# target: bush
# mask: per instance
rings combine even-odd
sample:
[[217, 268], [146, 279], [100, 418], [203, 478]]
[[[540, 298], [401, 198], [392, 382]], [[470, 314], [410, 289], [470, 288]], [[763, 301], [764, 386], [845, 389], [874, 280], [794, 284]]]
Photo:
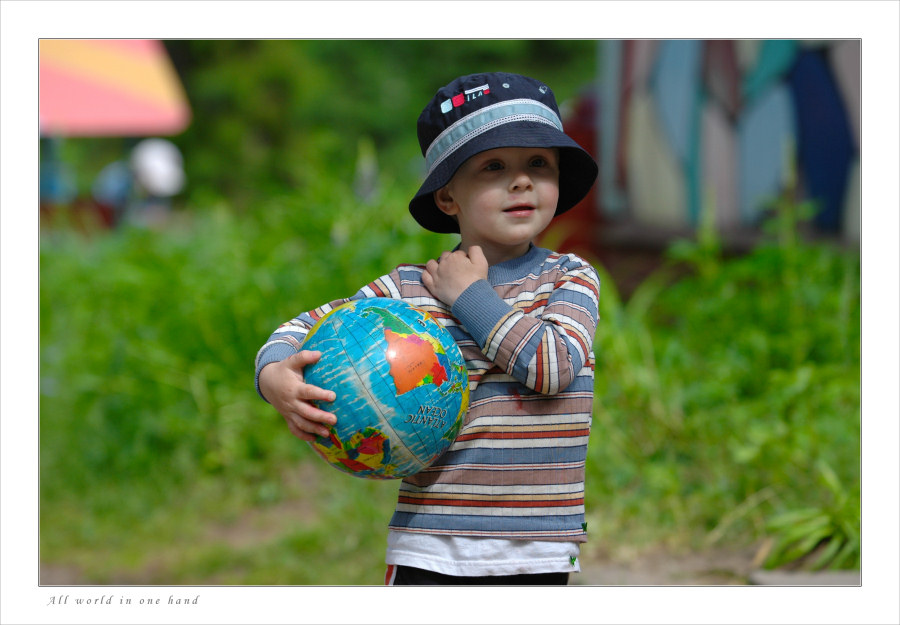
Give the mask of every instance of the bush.
[[[771, 534], [776, 546], [767, 560], [770, 566], [785, 565], [832, 543], [818, 565], [858, 566], [859, 527], [860, 363], [860, 287], [858, 254], [825, 245], [811, 245], [792, 238], [769, 241], [742, 258], [721, 259], [718, 243], [702, 236], [697, 243], [680, 242], [671, 248], [671, 265], [641, 286], [628, 303], [622, 303], [611, 288], [602, 288], [601, 322], [597, 339], [597, 387], [589, 475], [594, 501], [610, 502], [620, 523], [643, 524], [674, 537], [698, 539], [696, 527], [706, 546], [726, 538], [746, 543]], [[673, 283], [669, 279], [674, 264], [687, 265], [694, 273]]]

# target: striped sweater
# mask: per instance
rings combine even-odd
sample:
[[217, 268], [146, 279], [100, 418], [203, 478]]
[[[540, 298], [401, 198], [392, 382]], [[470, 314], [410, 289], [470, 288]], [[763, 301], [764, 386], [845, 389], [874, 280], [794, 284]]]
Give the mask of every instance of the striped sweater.
[[463, 536], [584, 542], [584, 469], [591, 419], [594, 361], [592, 346], [598, 315], [598, 277], [592, 266], [573, 254], [563, 255], [533, 246], [522, 257], [489, 267], [489, 277], [470, 286], [450, 308], [432, 296], [421, 282], [423, 265], [403, 265], [359, 290], [353, 297], [336, 301], [299, 316], [279, 327], [257, 354], [256, 376], [264, 365], [291, 356], [311, 326], [332, 308], [349, 300], [370, 297], [400, 298], [428, 311], [450, 331], [460, 347], [468, 367], [471, 403], [457, 439], [432, 467], [402, 480], [391, 530]]

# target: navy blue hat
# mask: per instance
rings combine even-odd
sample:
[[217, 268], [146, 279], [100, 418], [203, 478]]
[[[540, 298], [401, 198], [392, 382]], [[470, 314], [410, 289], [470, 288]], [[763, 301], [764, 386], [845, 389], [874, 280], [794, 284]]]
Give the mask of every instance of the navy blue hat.
[[458, 78], [439, 90], [420, 115], [417, 124], [418, 139], [427, 167], [426, 179], [409, 205], [410, 212], [419, 224], [428, 230], [440, 233], [459, 232], [459, 226], [454, 219], [440, 211], [433, 200], [433, 192], [445, 186], [464, 162], [477, 153], [500, 147], [531, 147], [558, 148], [560, 152], [559, 198], [556, 215], [566, 212], [587, 195], [598, 174], [598, 166], [591, 156], [577, 143], [565, 134], [553, 92], [541, 82], [521, 75], [497, 72], [468, 75]]

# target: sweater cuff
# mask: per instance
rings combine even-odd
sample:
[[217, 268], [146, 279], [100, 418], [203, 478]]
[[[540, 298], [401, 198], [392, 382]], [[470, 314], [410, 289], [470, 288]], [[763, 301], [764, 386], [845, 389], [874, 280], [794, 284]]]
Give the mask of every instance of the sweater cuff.
[[479, 280], [468, 287], [458, 298], [454, 304], [451, 311], [483, 349], [486, 346], [491, 333], [502, 318], [509, 314], [512, 309], [494, 290], [487, 280]]

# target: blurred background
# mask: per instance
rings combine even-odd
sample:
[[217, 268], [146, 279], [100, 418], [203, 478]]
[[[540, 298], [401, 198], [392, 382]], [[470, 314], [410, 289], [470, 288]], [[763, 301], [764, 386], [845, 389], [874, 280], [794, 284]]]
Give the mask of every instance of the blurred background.
[[648, 558], [708, 557], [701, 583], [749, 583], [751, 571], [858, 571], [860, 560], [860, 343], [859, 148], [860, 45], [858, 40], [44, 40], [40, 41], [40, 532], [41, 584], [380, 584], [387, 527], [397, 483], [358, 480], [324, 465], [253, 390], [253, 357], [276, 325], [327, 300], [348, 295], [401, 262], [425, 262], [456, 242], [419, 229], [405, 208], [424, 176], [414, 120], [437, 89], [459, 74], [498, 70], [528, 74], [548, 83], [557, 95], [566, 128], [600, 163], [600, 176], [590, 196], [550, 227], [540, 244], [590, 258], [602, 275], [594, 418], [587, 468], [588, 535], [580, 584], [596, 581], [586, 570]]

